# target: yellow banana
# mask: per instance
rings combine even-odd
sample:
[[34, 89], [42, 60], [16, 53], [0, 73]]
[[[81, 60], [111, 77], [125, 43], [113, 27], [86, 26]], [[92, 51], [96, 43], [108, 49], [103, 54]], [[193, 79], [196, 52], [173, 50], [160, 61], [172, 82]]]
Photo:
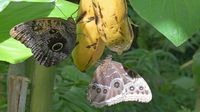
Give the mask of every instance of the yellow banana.
[[133, 31], [128, 20], [127, 13], [127, 7], [126, 0], [92, 0], [93, 7], [96, 19], [97, 28], [100, 34], [102, 39], [105, 43], [107, 47], [111, 50], [120, 54], [124, 51], [129, 49], [132, 43], [134, 37], [133, 35]]
[[101, 39], [95, 23], [94, 17], [94, 13], [91, 0], [81, 0], [78, 14], [80, 20], [77, 21], [79, 21], [77, 24], [77, 36], [76, 45], [74, 49], [73, 50], [72, 55], [74, 63], [80, 71], [84, 71], [89, 67], [95, 63], [96, 63], [103, 53], [105, 46], [104, 42]]

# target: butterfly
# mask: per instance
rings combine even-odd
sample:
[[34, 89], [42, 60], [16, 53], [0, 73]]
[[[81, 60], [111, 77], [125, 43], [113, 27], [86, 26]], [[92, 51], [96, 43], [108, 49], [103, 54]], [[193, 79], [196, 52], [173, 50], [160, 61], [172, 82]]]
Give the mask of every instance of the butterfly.
[[98, 66], [95, 72], [92, 80], [90, 84], [89, 85], [87, 98], [93, 106], [100, 108], [107, 105], [109, 106], [112, 105], [122, 102], [127, 101], [133, 101], [146, 103], [151, 101], [152, 98], [152, 94], [150, 89], [146, 81], [136, 72], [132, 70], [130, 70], [126, 68], [120, 63], [112, 60], [112, 58], [106, 58], [101, 65]]
[[44, 18], [32, 20], [27, 22], [21, 23], [13, 27], [10, 31], [10, 35], [15, 39], [19, 41], [25, 45], [26, 47], [30, 48], [35, 58], [39, 63], [39, 64], [43, 65], [47, 67], [58, 64], [59, 62], [67, 57], [68, 57], [75, 45], [76, 33], [76, 25], [74, 20], [71, 16], [66, 20], [59, 18], [50, 17], [48, 18]]

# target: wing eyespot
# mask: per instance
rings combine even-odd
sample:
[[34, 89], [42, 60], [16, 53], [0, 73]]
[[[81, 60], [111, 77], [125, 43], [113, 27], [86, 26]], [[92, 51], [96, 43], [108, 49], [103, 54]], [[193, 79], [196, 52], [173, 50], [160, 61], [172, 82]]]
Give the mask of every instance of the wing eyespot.
[[102, 92], [101, 91], [101, 88], [97, 88], [96, 91], [98, 93]]
[[54, 44], [53, 45], [51, 48], [53, 51], [57, 52], [61, 50], [62, 50], [63, 46], [64, 46], [63, 43], [59, 42], [58, 42]]
[[104, 89], [103, 92], [105, 94], [109, 91], [106, 89]]
[[143, 90], [144, 88], [145, 87], [141, 86], [140, 85], [139, 90]]
[[115, 88], [119, 88], [120, 87], [120, 83], [119, 82], [115, 82], [114, 85]]
[[95, 84], [94, 86], [93, 84], [92, 89], [95, 90], [96, 88]]
[[130, 86], [129, 88], [131, 92], [132, 91], [135, 89], [134, 86]]

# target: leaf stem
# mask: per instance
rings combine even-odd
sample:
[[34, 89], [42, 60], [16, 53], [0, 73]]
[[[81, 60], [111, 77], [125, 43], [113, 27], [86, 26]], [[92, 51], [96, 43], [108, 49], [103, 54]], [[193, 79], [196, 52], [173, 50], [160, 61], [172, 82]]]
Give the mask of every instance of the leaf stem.
[[33, 77], [32, 84], [32, 90], [31, 103], [30, 108], [31, 112], [51, 112], [53, 110], [52, 107], [52, 103], [53, 97], [52, 99], [53, 94], [53, 90], [54, 82], [55, 75], [51, 73], [54, 71], [54, 67], [47, 68], [37, 64], [36, 63], [35, 74]]

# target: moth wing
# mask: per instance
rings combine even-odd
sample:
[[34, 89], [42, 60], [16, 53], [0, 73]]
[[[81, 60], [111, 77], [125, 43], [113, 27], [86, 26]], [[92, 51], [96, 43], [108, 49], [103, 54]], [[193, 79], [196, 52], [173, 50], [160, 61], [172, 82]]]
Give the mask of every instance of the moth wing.
[[[145, 80], [138, 74], [136, 76], [131, 79], [131, 81], [129, 81], [129, 82], [125, 84], [125, 88], [123, 98], [124, 96], [123, 100], [126, 101], [135, 101], [139, 102], [146, 103], [150, 102], [152, 98], [152, 94], [150, 88]], [[128, 78], [126, 79], [130, 80], [130, 78]]]
[[[27, 47], [31, 49], [33, 55], [40, 64], [45, 66], [48, 67], [57, 64], [62, 60], [68, 56], [71, 52], [73, 48], [75, 43], [75, 39], [76, 35], [74, 33], [70, 34], [70, 30], [72, 30], [72, 32], [76, 32], [74, 28], [69, 27], [69, 23], [66, 23], [70, 20], [66, 20], [58, 18], [43, 18], [41, 19], [37, 19], [23, 23], [17, 25], [13, 27], [10, 31], [10, 35], [14, 38], [22, 43]], [[75, 22], [74, 25], [75, 27]]]
[[94, 106], [99, 108], [108, 105], [112, 105], [121, 102], [120, 99], [122, 100], [122, 96], [120, 94], [122, 93], [124, 86], [124, 84], [120, 74], [116, 68], [113, 64], [113, 61], [106, 59], [102, 65], [98, 66], [96, 70], [94, 75], [93, 80], [90, 84], [89, 87], [88, 96], [88, 100], [92, 103], [90, 104], [94, 105]]

